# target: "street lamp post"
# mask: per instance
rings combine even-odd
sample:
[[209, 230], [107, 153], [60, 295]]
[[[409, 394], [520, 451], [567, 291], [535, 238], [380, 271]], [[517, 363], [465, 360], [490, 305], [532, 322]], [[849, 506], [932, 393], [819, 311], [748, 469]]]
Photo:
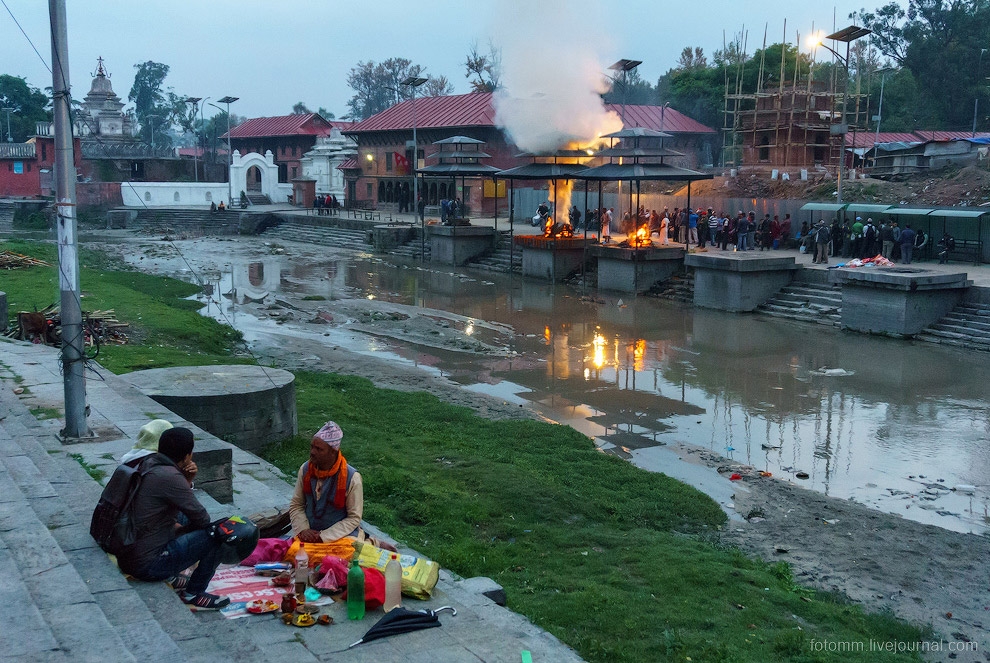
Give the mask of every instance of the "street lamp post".
[[219, 102], [226, 104], [227, 122], [228, 165], [228, 171], [227, 175], [228, 181], [228, 206], [233, 206], [232, 195], [232, 187], [231, 176], [232, 160], [230, 114], [230, 104], [238, 100], [238, 97], [233, 97], [228, 95], [218, 99]]
[[[972, 137], [976, 136], [979, 91], [979, 86], [974, 99], [974, 108], [972, 132]], [[977, 82], [980, 78], [983, 54], [987, 52], [987, 48], [981, 48], [977, 70]], [[8, 116], [8, 122], [9, 120], [9, 114]]]
[[[418, 150], [415, 101], [416, 97], [416, 89], [423, 84], [427, 82], [427, 78], [413, 76], [409, 76], [399, 83], [400, 85], [409, 86], [412, 90], [412, 98], [411, 102], [412, 114], [413, 156], [412, 167], [411, 167], [413, 183], [413, 207], [415, 214], [419, 214], [418, 177], [417, 179], [418, 159]], [[425, 261], [425, 215], [421, 217], [421, 262]]]
[[846, 121], [846, 117], [849, 82], [849, 70], [850, 48], [851, 42], [871, 34], [871, 30], [857, 26], [849, 26], [824, 38], [836, 41], [845, 42], [847, 46], [846, 54], [844, 58], [836, 51], [820, 42], [816, 43], [830, 52], [842, 63], [845, 76], [842, 104], [842, 110], [839, 124], [832, 127], [832, 134], [841, 133], [841, 148], [837, 189], [837, 203], [841, 204], [843, 200], [843, 185], [845, 166], [846, 138], [848, 131], [848, 125]]
[[10, 127], [10, 112], [16, 109], [13, 107], [2, 107], [0, 110], [6, 112], [7, 116], [7, 142], [13, 142], [12, 135]]
[[[194, 151], [194, 172], [195, 182], [198, 182], [198, 159], [199, 137], [199, 132], [195, 131], [197, 139]], [[187, 97], [184, 101], [188, 103], [193, 103], [194, 105], [193, 123], [195, 124], [196, 105], [200, 105], [201, 119], [201, 126], [202, 124], [202, 114], [200, 102], [205, 100], [201, 98], [193, 97]], [[205, 178], [205, 168], [204, 170], [204, 180]]]
[[150, 114], [145, 116], [150, 120], [150, 126], [151, 130], [150, 134], [151, 140], [152, 154], [155, 150], [155, 134], [154, 119], [161, 119], [161, 116], [154, 114]]
[[[666, 108], [670, 106], [670, 102], [668, 101], [663, 104], [661, 108], [661, 120], [660, 131], [661, 133], [665, 132], [665, 112]], [[661, 149], [663, 146], [663, 137], [661, 137]]]
[[892, 73], [898, 71], [896, 68], [886, 68], [878, 71], [881, 75], [881, 88], [876, 119], [877, 124], [874, 145], [874, 168], [877, 155], [877, 146], [879, 142], [879, 137], [881, 128], [882, 116], [882, 109], [885, 80], [888, 73]]
[[623, 123], [623, 127], [625, 126], [624, 117], [626, 101], [627, 85], [627, 73], [635, 68], [643, 62], [641, 61], [626, 59], [621, 59], [609, 67], [610, 70], [622, 72], [622, 81], [623, 93], [620, 117]]

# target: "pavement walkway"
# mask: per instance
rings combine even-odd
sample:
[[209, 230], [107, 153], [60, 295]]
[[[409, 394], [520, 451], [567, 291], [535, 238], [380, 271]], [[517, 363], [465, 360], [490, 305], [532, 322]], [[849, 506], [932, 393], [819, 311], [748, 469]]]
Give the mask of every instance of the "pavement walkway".
[[[363, 621], [348, 621], [343, 603], [323, 608], [336, 622], [334, 626], [303, 629], [284, 625], [275, 613], [230, 620], [216, 613], [192, 613], [164, 583], [129, 582], [88, 534], [90, 519], [103, 487], [86, 471], [111, 473], [122, 453], [133, 446], [139, 428], [150, 419], [161, 418], [192, 428], [198, 438], [224, 443], [178, 417], [99, 366], [87, 373], [87, 400], [91, 407], [89, 422], [97, 437], [91, 442], [63, 446], [57, 435], [62, 425], [62, 385], [56, 349], [0, 338], [0, 485], [0, 639], [0, 659], [42, 663], [234, 660], [243, 663], [278, 661], [364, 663], [398, 661], [409, 663], [519, 663], [522, 651], [530, 651], [535, 662], [575, 663], [582, 660], [553, 636], [481, 594], [495, 584], [484, 578], [462, 579], [444, 571], [431, 601], [404, 601], [412, 609], [454, 606], [458, 615], [441, 614], [442, 627], [382, 639], [344, 651], [378, 620], [382, 610], [370, 611]], [[219, 504], [200, 490], [198, 496], [214, 518], [236, 513], [245, 515], [288, 504], [292, 488], [278, 469], [250, 453], [232, 447], [234, 504]]]

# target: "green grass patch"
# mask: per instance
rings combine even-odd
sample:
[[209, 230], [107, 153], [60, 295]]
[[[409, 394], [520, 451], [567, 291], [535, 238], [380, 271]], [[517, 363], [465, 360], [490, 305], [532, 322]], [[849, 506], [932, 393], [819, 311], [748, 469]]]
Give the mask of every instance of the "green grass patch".
[[[378, 389], [362, 378], [299, 372], [296, 384], [300, 431], [315, 431], [330, 417], [345, 430], [344, 454], [364, 475], [366, 518], [463, 577], [488, 576], [506, 588], [510, 606], [561, 639], [590, 661], [842, 661], [910, 661], [917, 657], [869, 652], [869, 640], [915, 642], [924, 633], [887, 615], [871, 615], [830, 595], [796, 585], [787, 564], [768, 564], [718, 544], [718, 530], [727, 520], [709, 497], [664, 475], [643, 471], [624, 461], [599, 453], [586, 437], [567, 427], [532, 421], [493, 422], [475, 416], [470, 410], [445, 404], [431, 395]], [[268, 449], [266, 457], [292, 476], [308, 455], [307, 435]], [[863, 653], [813, 651], [812, 639], [868, 643]]]
[[301, 298], [304, 301], [326, 301], [326, 297], [321, 295], [307, 295]]
[[37, 420], [57, 419], [62, 416], [61, 410], [55, 408], [45, 407], [36, 407], [34, 408], [30, 408], [30, 412]]
[[69, 454], [69, 456], [78, 462], [88, 475], [98, 482], [101, 482], [108, 475], [104, 471], [95, 466], [88, 463], [81, 454]]
[[[127, 323], [128, 345], [102, 345], [99, 362], [116, 374], [148, 368], [225, 363], [255, 363], [253, 359], [233, 356], [233, 351], [240, 347], [242, 338], [240, 332], [199, 314], [200, 303], [184, 299], [200, 291], [199, 287], [179, 280], [127, 270], [118, 261], [99, 252], [80, 250], [80, 278], [82, 293], [82, 308], [86, 311], [113, 309], [118, 320]], [[4, 286], [11, 314], [21, 310], [40, 310], [59, 301], [57, 270], [54, 266], [11, 270], [4, 273]], [[0, 249], [14, 251], [56, 263], [55, 248], [51, 243], [12, 241], [0, 243]]]

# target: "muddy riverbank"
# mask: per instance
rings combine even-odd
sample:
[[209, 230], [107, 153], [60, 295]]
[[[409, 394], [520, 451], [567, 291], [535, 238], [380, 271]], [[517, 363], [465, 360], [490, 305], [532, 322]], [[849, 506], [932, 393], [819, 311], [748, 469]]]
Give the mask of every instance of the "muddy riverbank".
[[[532, 339], [519, 339], [505, 323], [479, 322], [484, 316], [464, 316], [432, 307], [410, 306], [358, 296], [329, 269], [320, 295], [296, 293], [284, 286], [276, 296], [264, 289], [265, 278], [257, 272], [241, 293], [221, 286], [224, 263], [238, 256], [257, 259], [260, 254], [287, 251], [294, 257], [311, 260], [329, 250], [317, 247], [260, 247], [261, 239], [237, 239], [228, 241], [200, 240], [170, 244], [146, 240], [128, 240], [114, 246], [114, 251], [143, 270], [193, 278], [191, 270], [218, 284], [209, 300], [221, 318], [237, 316], [236, 326], [244, 331], [255, 355], [282, 368], [326, 371], [364, 376], [379, 386], [403, 390], [425, 390], [450, 403], [466, 406], [489, 418], [548, 417], [546, 408], [515, 393], [480, 393], [464, 386], [465, 379], [436, 361], [439, 352], [494, 357], [517, 364], [536, 361], [517, 350]], [[951, 659], [947, 648], [929, 660], [984, 660], [990, 635], [990, 541], [984, 536], [959, 533], [884, 513], [852, 501], [801, 488], [785, 478], [760, 476], [759, 468], [697, 445], [670, 443], [665, 447], [693, 465], [719, 470], [724, 478], [735, 472], [743, 478], [731, 484], [731, 509], [740, 517], [727, 523], [722, 540], [770, 561], [788, 561], [800, 582], [842, 593], [872, 609], [888, 609], [910, 621], [932, 624], [937, 636], [956, 643], [968, 639], [980, 644], [980, 653], [959, 653]], [[290, 286], [294, 277], [291, 270], [279, 278]], [[463, 278], [484, 280], [483, 275]]]

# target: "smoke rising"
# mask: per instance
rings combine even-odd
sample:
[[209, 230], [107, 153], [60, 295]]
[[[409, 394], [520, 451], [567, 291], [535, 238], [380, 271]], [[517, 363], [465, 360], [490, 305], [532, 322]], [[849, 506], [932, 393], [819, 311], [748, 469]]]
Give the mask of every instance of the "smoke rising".
[[603, 73], [608, 63], [604, 63], [598, 52], [606, 50], [605, 38], [597, 28], [605, 23], [600, 3], [590, 0], [564, 2], [501, 0], [495, 29], [502, 48], [502, 86], [495, 94], [496, 124], [502, 127], [517, 146], [526, 151], [537, 153], [552, 152], [570, 143], [591, 144], [598, 136], [623, 128], [618, 114], [605, 110], [600, 96], [606, 89]]

